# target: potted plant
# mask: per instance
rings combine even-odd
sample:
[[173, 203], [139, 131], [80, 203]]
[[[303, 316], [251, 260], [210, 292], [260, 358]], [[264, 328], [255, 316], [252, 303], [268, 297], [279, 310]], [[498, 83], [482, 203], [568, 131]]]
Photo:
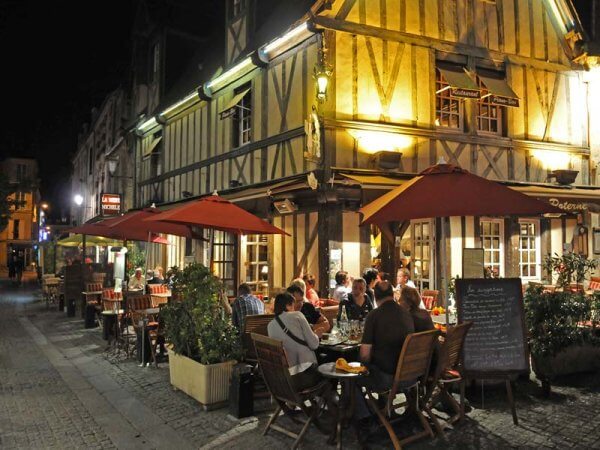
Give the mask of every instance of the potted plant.
[[553, 274], [557, 274], [557, 285], [565, 289], [569, 288], [570, 283], [575, 282], [578, 288], [583, 285], [587, 275], [591, 273], [598, 265], [598, 259], [588, 259], [584, 256], [576, 253], [568, 252], [561, 255], [556, 254], [546, 256], [544, 263], [544, 267], [549, 273], [551, 279]]
[[224, 402], [228, 399], [229, 383], [233, 366], [240, 354], [241, 349], [238, 332], [225, 314], [220, 301], [220, 297], [223, 287], [221, 281], [211, 273], [209, 269], [201, 264], [195, 263], [175, 273], [172, 280], [174, 296], [180, 299], [166, 306], [161, 312], [165, 325], [165, 336], [170, 343], [169, 362], [171, 384], [196, 399], [207, 408]]
[[598, 314], [600, 310], [600, 295], [594, 295], [591, 299], [578, 292], [544, 292], [542, 286], [529, 286], [524, 300], [529, 343], [533, 370], [540, 381], [545, 394], [550, 394], [550, 382], [558, 376], [600, 369], [600, 336], [598, 332]]

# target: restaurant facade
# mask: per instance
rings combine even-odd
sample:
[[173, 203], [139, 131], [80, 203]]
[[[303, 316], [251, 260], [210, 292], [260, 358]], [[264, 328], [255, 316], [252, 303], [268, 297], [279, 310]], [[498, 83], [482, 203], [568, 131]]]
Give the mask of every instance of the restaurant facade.
[[[216, 232], [214, 246], [214, 269], [233, 290], [242, 280], [264, 295], [276, 292], [297, 275], [315, 274], [322, 297], [332, 285], [335, 272], [342, 269], [355, 276], [374, 265], [389, 273], [406, 265], [420, 288], [440, 288], [440, 227], [447, 227], [447, 274], [461, 276], [473, 253], [464, 249], [481, 249], [484, 268], [498, 277], [519, 276], [524, 280], [543, 280], [542, 262], [545, 255], [571, 249], [594, 257], [600, 198], [596, 168], [600, 150], [594, 95], [598, 93], [600, 80], [584, 50], [585, 35], [569, 0], [508, 1], [356, 0], [274, 2], [254, 0], [228, 0], [224, 34], [204, 47], [202, 69], [183, 76], [170, 95], [160, 95], [160, 83], [142, 90], [134, 82], [132, 104], [143, 91], [145, 112], [132, 132], [133, 204], [137, 209], [154, 203], [162, 208], [216, 193], [285, 230], [289, 236], [237, 236]], [[360, 207], [403, 183], [440, 159], [547, 201], [572, 214], [558, 217], [454, 217], [446, 222], [425, 218], [384, 228], [360, 226]], [[150, 265], [176, 266], [192, 260], [207, 262], [207, 243], [172, 237], [172, 244], [154, 253]], [[161, 79], [167, 40], [158, 38], [148, 44], [149, 70], [159, 73], [144, 80]]]

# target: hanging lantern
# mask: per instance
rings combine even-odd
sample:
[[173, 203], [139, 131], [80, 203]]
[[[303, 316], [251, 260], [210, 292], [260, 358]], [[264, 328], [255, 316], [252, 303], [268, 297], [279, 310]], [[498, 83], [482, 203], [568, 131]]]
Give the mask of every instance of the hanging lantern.
[[316, 94], [317, 98], [320, 102], [324, 102], [327, 96], [327, 92], [330, 79], [333, 73], [333, 67], [327, 63], [327, 52], [328, 50], [326, 46], [325, 36], [323, 34], [322, 39], [322, 44], [318, 52], [318, 61], [314, 68], [314, 78], [316, 82]]

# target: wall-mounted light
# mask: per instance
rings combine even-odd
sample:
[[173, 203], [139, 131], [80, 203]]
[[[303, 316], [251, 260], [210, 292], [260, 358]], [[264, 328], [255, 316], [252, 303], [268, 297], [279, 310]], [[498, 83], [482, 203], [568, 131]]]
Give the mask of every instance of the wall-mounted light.
[[288, 199], [284, 199], [286, 200], [272, 202], [277, 211], [281, 214], [288, 214], [292, 213], [298, 209], [297, 205], [290, 200]]
[[571, 169], [572, 165], [572, 156], [567, 152], [562, 151], [542, 150], [532, 150], [531, 155], [539, 160], [545, 169], [550, 170]]
[[371, 160], [374, 167], [375, 168], [383, 170], [396, 170], [399, 168], [402, 155], [402, 153], [395, 151], [379, 151], [372, 155]]
[[364, 153], [374, 154], [381, 151], [396, 151], [410, 148], [414, 143], [414, 138], [412, 137], [397, 133], [377, 131], [352, 129], [347, 132], [358, 141], [357, 142], [359, 147]]
[[143, 134], [154, 127], [158, 125], [158, 123], [155, 117], [151, 117], [151, 118], [142, 123], [139, 127], [138, 125], [137, 131], [142, 134]]
[[248, 73], [256, 67], [251, 56], [248, 56], [225, 72], [208, 82], [204, 84], [203, 90], [205, 95], [211, 97], [215, 92]]
[[325, 36], [322, 34], [322, 41], [318, 53], [318, 61], [314, 68], [314, 78], [316, 82], [316, 97], [320, 102], [324, 102], [326, 99], [330, 79], [333, 73], [333, 67], [327, 63], [327, 55], [328, 49], [326, 45]]
[[81, 194], [76, 194], [73, 199], [74, 203], [78, 206], [81, 206], [83, 203], [84, 198], [83, 197]]
[[115, 157], [111, 158], [107, 158], [107, 162], [109, 173], [110, 175], [114, 175], [115, 172], [117, 167], [118, 161], [118, 157]]
[[259, 49], [258, 55], [261, 60], [266, 63], [272, 58], [297, 45], [309, 37], [312, 33], [308, 28], [307, 22], [304, 22], [290, 30], [284, 35], [267, 44]]

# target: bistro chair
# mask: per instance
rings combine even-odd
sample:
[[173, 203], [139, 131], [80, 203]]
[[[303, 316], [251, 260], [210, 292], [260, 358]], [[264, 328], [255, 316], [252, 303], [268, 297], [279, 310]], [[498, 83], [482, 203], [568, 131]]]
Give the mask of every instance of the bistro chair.
[[254, 315], [246, 316], [244, 322], [242, 334], [242, 346], [245, 362], [255, 364], [257, 360], [254, 342], [252, 339], [252, 334], [257, 334], [265, 336], [268, 336], [267, 326], [274, 319], [275, 315], [273, 314], [261, 314], [259, 315]]
[[421, 297], [424, 303], [427, 310], [430, 310], [437, 306], [438, 306], [438, 302], [439, 290], [423, 290], [421, 294]]
[[[434, 405], [443, 398], [449, 403], [455, 414], [447, 421], [450, 425], [464, 418], [465, 392], [465, 380], [462, 369], [462, 353], [465, 340], [469, 330], [474, 322], [464, 322], [459, 325], [448, 328], [443, 344], [439, 348], [436, 368], [430, 381], [427, 397], [425, 400], [425, 410], [431, 419], [439, 435], [443, 436], [443, 429], [438, 419], [431, 410]], [[460, 394], [460, 403], [456, 402], [449, 389], [454, 384], [459, 384]]]
[[[381, 391], [367, 390], [367, 401], [388, 433], [395, 449], [400, 450], [401, 446], [426, 436], [433, 438], [434, 434], [423, 412], [425, 395], [426, 390], [421, 388], [426, 383], [435, 344], [440, 333], [436, 330], [427, 331], [408, 335], [404, 342], [397, 365], [393, 383], [391, 389]], [[414, 410], [424, 430], [410, 435], [402, 439], [398, 438], [392, 426], [392, 412], [395, 407], [408, 405], [408, 396], [407, 402], [399, 405], [394, 405], [393, 401], [400, 390], [399, 386], [411, 383], [405, 390], [414, 390]], [[383, 407], [379, 406], [374, 394], [380, 398], [387, 395], [387, 400]]]
[[[322, 428], [317, 417], [321, 409], [318, 397], [327, 399], [332, 386], [326, 379], [315, 386], [301, 391], [296, 391], [292, 384], [287, 358], [281, 341], [257, 334], [252, 332], [252, 338], [254, 342], [258, 363], [269, 392], [276, 402], [277, 406], [263, 432], [264, 436], [270, 428], [296, 440], [291, 448], [296, 450], [312, 422], [322, 432], [326, 432]], [[295, 433], [275, 423], [282, 411], [288, 411], [290, 406], [298, 408], [308, 417], [299, 434]]]

